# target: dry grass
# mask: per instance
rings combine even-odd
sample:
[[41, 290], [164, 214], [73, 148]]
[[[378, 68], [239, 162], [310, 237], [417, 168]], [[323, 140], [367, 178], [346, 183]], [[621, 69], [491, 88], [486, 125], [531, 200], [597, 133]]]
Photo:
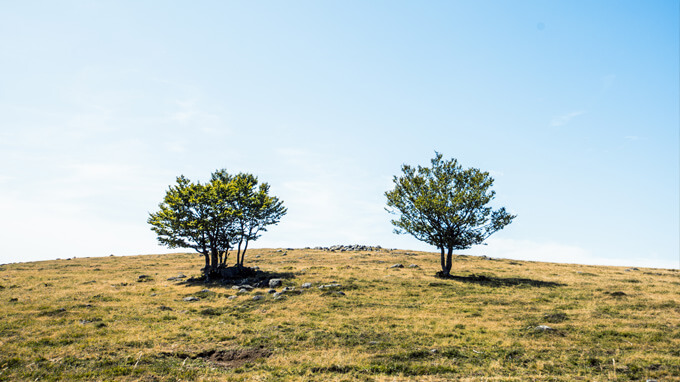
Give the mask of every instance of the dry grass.
[[[166, 280], [180, 273], [198, 277], [202, 260], [198, 255], [188, 254], [72, 259], [0, 266], [0, 380], [245, 381], [353, 381], [529, 381], [680, 380], [680, 273], [674, 270], [587, 266], [499, 260], [457, 256], [452, 271], [456, 279], [443, 280], [432, 277], [438, 268], [438, 254], [406, 251], [340, 252], [265, 249], [249, 252], [248, 265], [287, 276], [283, 285], [296, 288], [278, 301], [263, 287], [241, 295], [229, 285], [200, 285]], [[320, 290], [317, 286], [337, 282], [341, 287]], [[186, 296], [199, 296], [200, 301], [184, 302]], [[548, 325], [554, 330], [538, 331], [538, 325]], [[395, 263], [403, 263], [406, 268], [388, 268]], [[313, 288], [301, 289], [305, 282], [312, 282]], [[265, 297], [257, 302], [252, 298], [258, 293]]]

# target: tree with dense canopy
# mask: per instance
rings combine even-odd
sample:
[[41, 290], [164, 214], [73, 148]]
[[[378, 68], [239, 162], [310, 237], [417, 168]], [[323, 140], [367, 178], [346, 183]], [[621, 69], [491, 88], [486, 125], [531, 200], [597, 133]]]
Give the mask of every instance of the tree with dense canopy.
[[402, 176], [393, 178], [395, 186], [393, 190], [386, 192], [388, 211], [400, 217], [391, 221], [397, 234], [411, 234], [416, 238], [440, 249], [442, 270], [438, 274], [443, 277], [449, 277], [452, 265], [452, 256], [453, 250], [469, 249], [472, 245], [480, 244], [491, 235], [511, 223], [516, 216], [508, 213], [503, 207], [495, 210], [486, 205], [495, 197], [495, 191], [490, 189], [494, 181], [488, 173], [475, 168], [462, 169], [456, 159], [444, 160], [442, 154], [437, 153], [431, 161], [432, 167], [420, 167], [414, 168], [408, 165], [402, 165]]
[[170, 248], [190, 248], [204, 255], [205, 259], [204, 273], [207, 279], [220, 275], [220, 270], [226, 268], [229, 250], [236, 246], [237, 250], [236, 266], [243, 267], [248, 242], [256, 240], [267, 230], [267, 226], [277, 224], [287, 211], [280, 199], [269, 195], [269, 186], [266, 182], [258, 185], [258, 179], [253, 175], [245, 173], [230, 175], [224, 169], [212, 173], [210, 182], [203, 184], [199, 182], [194, 183], [183, 176], [178, 177], [175, 185], [170, 186], [157, 212], [150, 214], [148, 221], [152, 229], [158, 236], [158, 242]]

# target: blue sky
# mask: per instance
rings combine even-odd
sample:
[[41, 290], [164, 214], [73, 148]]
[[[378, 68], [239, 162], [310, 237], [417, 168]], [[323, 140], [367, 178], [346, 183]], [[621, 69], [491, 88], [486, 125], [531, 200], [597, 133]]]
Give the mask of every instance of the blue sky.
[[417, 250], [436, 250], [410, 237], [393, 235], [384, 196], [403, 163], [427, 165], [435, 151], [491, 173], [495, 177], [496, 206], [504, 206], [519, 217], [484, 245], [459, 253], [541, 261], [675, 268], [680, 267], [680, 57], [680, 4], [676, 1], [482, 1], [259, 1], [18, 1], [2, 3], [0, 18], [0, 263], [71, 257], [165, 253], [145, 222], [177, 175], [205, 181], [216, 168], [254, 173], [271, 185], [271, 192], [283, 199], [290, 213], [256, 243], [256, 247], [298, 247], [358, 243]]

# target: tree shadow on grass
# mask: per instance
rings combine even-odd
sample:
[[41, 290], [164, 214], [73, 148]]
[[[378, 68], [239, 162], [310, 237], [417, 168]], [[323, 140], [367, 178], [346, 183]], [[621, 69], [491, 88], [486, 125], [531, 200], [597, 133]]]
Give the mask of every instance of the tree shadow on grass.
[[202, 276], [197, 278], [193, 277], [180, 282], [179, 285], [184, 285], [188, 286], [197, 285], [223, 286], [248, 284], [253, 287], [268, 287], [270, 279], [291, 279], [295, 278], [295, 273], [291, 272], [269, 272], [258, 269], [245, 267], [241, 268], [233, 267], [228, 267], [218, 276], [214, 275], [208, 280]]
[[437, 278], [453, 280], [485, 286], [494, 287], [527, 286], [534, 287], [550, 287], [548, 288], [566, 286], [566, 284], [548, 281], [544, 281], [525, 278], [507, 278], [495, 277], [480, 275], [473, 275], [467, 276], [461, 276], [451, 275], [445, 276], [437, 275]]

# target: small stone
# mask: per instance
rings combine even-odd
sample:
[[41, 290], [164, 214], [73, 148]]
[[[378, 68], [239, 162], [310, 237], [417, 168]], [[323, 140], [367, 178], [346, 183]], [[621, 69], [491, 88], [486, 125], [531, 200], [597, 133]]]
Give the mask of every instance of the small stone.
[[199, 292], [201, 293], [207, 293], [212, 292], [208, 289], [204, 289]]
[[147, 275], [146, 275], [139, 275], [138, 278], [140, 280], [147, 279], [151, 277]]
[[189, 296], [191, 297], [186, 297], [182, 300], [184, 301], [191, 302], [195, 301], [199, 301], [200, 300], [199, 298], [194, 296]]
[[254, 296], [253, 296], [252, 300], [256, 301], [264, 299], [264, 296], [262, 295], [256, 295]]
[[554, 329], [546, 325], [540, 325], [535, 327], [535, 330], [542, 331], [553, 331]]
[[401, 264], [397, 263], [399, 264], [395, 264], [391, 266], [389, 267], [391, 268], [404, 268], [403, 264]]
[[438, 353], [438, 349], [431, 349], [430, 352], [431, 354], [435, 354]]
[[418, 265], [414, 264], [410, 264], [409, 267], [410, 268], [418, 268]]
[[283, 292], [287, 292], [292, 291], [296, 288], [292, 287], [284, 287], [282, 291]]
[[244, 294], [242, 293], [247, 293], [249, 292], [248, 289], [242, 288], [240, 289], [239, 289], [238, 293]]
[[231, 289], [238, 290], [242, 289], [241, 288], [241, 287], [235, 285], [231, 287]]
[[155, 296], [158, 294], [155, 293], [153, 293], [149, 296]]
[[334, 283], [333, 284], [321, 285], [318, 287], [319, 289], [336, 288], [341, 286], [340, 284]]
[[282, 280], [278, 278], [274, 278], [276, 279], [270, 279], [269, 282], [269, 287], [271, 288], [275, 288], [282, 285]]
[[277, 299], [283, 295], [283, 293], [281, 292], [277, 292], [273, 294], [273, 296], [276, 300]]
[[336, 294], [341, 296], [345, 296], [345, 293], [341, 291], [338, 291], [334, 293], [336, 293]]
[[303, 283], [301, 286], [301, 288], [310, 288], [312, 287], [312, 283], [306, 282], [308, 283]]
[[160, 310], [165, 311], [172, 311], [173, 309], [169, 307], [163, 305], [159, 307]]
[[235, 295], [231, 295], [233, 296], [229, 296], [228, 299], [235, 299], [238, 297]]
[[270, 294], [276, 293], [276, 290], [274, 289], [270, 289], [266, 292]]

